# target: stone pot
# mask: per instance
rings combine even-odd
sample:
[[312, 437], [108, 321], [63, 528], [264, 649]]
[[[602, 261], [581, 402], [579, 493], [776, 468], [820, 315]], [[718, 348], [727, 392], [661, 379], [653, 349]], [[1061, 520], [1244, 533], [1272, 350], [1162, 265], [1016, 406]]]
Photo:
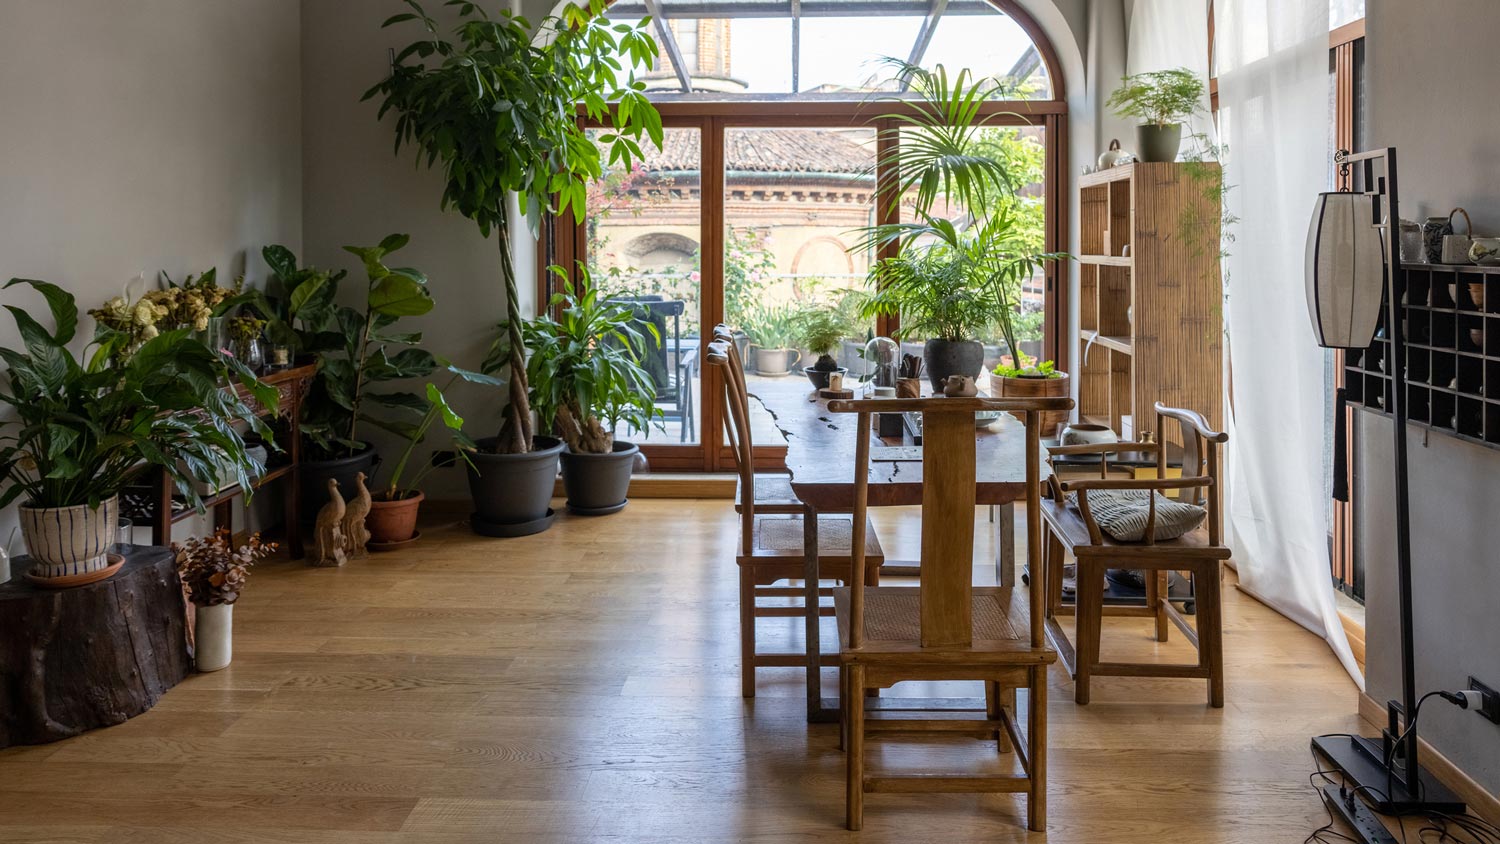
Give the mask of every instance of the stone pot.
[[1150, 124], [1143, 124], [1136, 127], [1138, 141], [1137, 146], [1139, 160], [1146, 162], [1171, 162], [1176, 160], [1180, 147], [1183, 128], [1181, 124], [1172, 124], [1161, 126]]
[[777, 377], [789, 374], [792, 368], [800, 358], [800, 352], [787, 348], [772, 349], [761, 347], [756, 347], [755, 358], [755, 371], [760, 375]]
[[[998, 375], [992, 372], [990, 376], [990, 394], [995, 397], [1012, 398], [1065, 397], [1070, 396], [1070, 379], [1066, 372], [1055, 378], [1013, 377]], [[1041, 436], [1051, 437], [1059, 426], [1067, 423], [1070, 411], [1047, 411], [1041, 415]], [[1019, 419], [1024, 422], [1024, 413], [1012, 413]]]
[[327, 481], [331, 478], [338, 481], [341, 494], [346, 500], [354, 495], [356, 474], [363, 472], [367, 477], [373, 477], [378, 458], [375, 449], [368, 445], [364, 450], [351, 456], [327, 460], [303, 461], [298, 468], [298, 482], [300, 498], [299, 519], [305, 526], [315, 522], [318, 512], [328, 500]]
[[408, 497], [389, 500], [378, 497], [372, 497], [371, 508], [366, 518], [366, 525], [371, 537], [371, 542], [382, 543], [395, 543], [408, 541], [414, 536], [420, 505], [426, 496], [420, 491], [416, 491]]
[[841, 367], [828, 370], [820, 370], [812, 367], [808, 367], [801, 370], [808, 378], [814, 389], [827, 389], [829, 385], [829, 379], [832, 374], [837, 373], [841, 375], [847, 375], [847, 368]]
[[625, 508], [631, 477], [639, 449], [635, 444], [615, 439], [612, 452], [607, 454], [577, 453], [565, 448], [560, 456], [562, 474], [569, 510], [580, 515], [605, 515]]
[[29, 553], [36, 564], [33, 571], [34, 576], [51, 578], [89, 574], [109, 567], [108, 553], [116, 540], [119, 518], [119, 498], [115, 496], [103, 501], [96, 509], [85, 504], [57, 508], [39, 507], [23, 504], [18, 509], [21, 531]]
[[232, 659], [232, 626], [234, 605], [230, 603], [211, 605], [196, 605], [194, 640], [195, 667], [200, 672], [213, 672], [227, 667]]
[[486, 438], [478, 441], [479, 451], [468, 454], [472, 463], [467, 470], [470, 488], [475, 508], [473, 523], [476, 531], [486, 535], [522, 536], [543, 531], [551, 525], [549, 505], [558, 471], [559, 456], [564, 447], [561, 441], [550, 437], [538, 436], [533, 439], [533, 450], [524, 454], [492, 454], [496, 438]]
[[929, 339], [924, 345], [924, 364], [927, 376], [934, 392], [940, 394], [947, 378], [952, 375], [962, 375], [977, 379], [984, 370], [984, 348], [981, 342], [974, 340], [961, 340]]

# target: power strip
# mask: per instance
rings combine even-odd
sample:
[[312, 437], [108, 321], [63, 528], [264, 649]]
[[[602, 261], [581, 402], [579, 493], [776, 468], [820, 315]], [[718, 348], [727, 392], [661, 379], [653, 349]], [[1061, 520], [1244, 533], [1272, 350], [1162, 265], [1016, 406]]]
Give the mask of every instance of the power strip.
[[1357, 797], [1349, 794], [1346, 789], [1342, 795], [1340, 785], [1330, 783], [1323, 786], [1322, 790], [1327, 799], [1327, 803], [1354, 832], [1357, 840], [1366, 844], [1398, 844], [1397, 840], [1388, 830], [1373, 811]]

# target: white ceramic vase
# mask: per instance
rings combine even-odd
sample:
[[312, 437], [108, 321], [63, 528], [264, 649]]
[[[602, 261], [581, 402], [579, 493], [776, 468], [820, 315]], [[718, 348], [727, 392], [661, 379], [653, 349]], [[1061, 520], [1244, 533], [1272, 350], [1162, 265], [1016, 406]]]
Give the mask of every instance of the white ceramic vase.
[[116, 538], [119, 518], [119, 497], [110, 497], [94, 509], [86, 504], [56, 508], [45, 508], [22, 505], [18, 510], [21, 529], [29, 554], [36, 562], [33, 572], [36, 576], [52, 578], [88, 574], [109, 567], [108, 553]]
[[232, 657], [232, 641], [233, 603], [212, 605], [199, 605], [195, 607], [196, 622], [194, 638], [196, 667], [199, 672], [210, 672], [220, 670], [230, 664]]

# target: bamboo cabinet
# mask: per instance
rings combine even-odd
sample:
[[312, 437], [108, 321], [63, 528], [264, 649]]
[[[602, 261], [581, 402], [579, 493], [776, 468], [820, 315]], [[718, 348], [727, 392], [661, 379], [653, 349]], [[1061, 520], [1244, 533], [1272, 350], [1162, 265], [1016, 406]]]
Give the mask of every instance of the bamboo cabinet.
[[[1156, 401], [1201, 412], [1215, 429], [1222, 428], [1223, 301], [1220, 268], [1220, 169], [1216, 163], [1135, 163], [1085, 175], [1081, 180], [1079, 363], [1075, 368], [1080, 420], [1108, 426], [1123, 435], [1122, 420], [1129, 419], [1133, 440], [1154, 428], [1153, 406]], [[1177, 435], [1169, 432], [1167, 441], [1176, 442]]]

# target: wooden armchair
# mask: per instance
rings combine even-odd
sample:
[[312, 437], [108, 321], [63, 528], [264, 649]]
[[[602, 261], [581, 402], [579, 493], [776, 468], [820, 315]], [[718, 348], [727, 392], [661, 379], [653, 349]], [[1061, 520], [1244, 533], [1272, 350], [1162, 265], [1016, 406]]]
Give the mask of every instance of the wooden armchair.
[[[744, 376], [732, 344], [717, 340], [708, 346], [705, 360], [723, 374], [728, 438], [736, 461], [740, 485], [736, 506], [741, 518], [741, 541], [738, 555], [742, 685], [743, 697], [755, 696], [755, 669], [763, 667], [805, 667], [807, 658], [801, 653], [762, 653], [756, 646], [756, 619], [764, 617], [801, 617], [805, 611], [796, 600], [804, 596], [804, 589], [776, 583], [802, 579], [804, 572], [803, 521], [807, 509], [798, 501], [767, 501], [758, 496]], [[877, 584], [884, 555], [872, 525], [843, 515], [819, 516], [819, 569], [827, 579], [848, 583], [852, 566], [852, 543], [858, 543], [867, 562], [862, 576]], [[781, 605], [766, 606], [759, 603], [761, 599], [781, 599]], [[820, 598], [832, 595], [832, 587], [819, 589]], [[834, 655], [823, 657], [828, 665], [836, 664]], [[833, 607], [824, 607], [820, 613], [832, 616]]]
[[[1074, 681], [1076, 703], [1089, 703], [1091, 676], [1208, 678], [1210, 705], [1222, 708], [1224, 699], [1224, 670], [1222, 650], [1221, 563], [1232, 555], [1221, 539], [1220, 450], [1228, 435], [1212, 430], [1201, 414], [1156, 403], [1157, 431], [1163, 435], [1156, 444], [1133, 444], [1133, 450], [1154, 452], [1159, 477], [1153, 480], [1106, 479], [1109, 453], [1120, 450], [1119, 443], [1050, 447], [1050, 455], [1101, 454], [1100, 478], [1064, 481], [1051, 477], [1052, 499], [1041, 508], [1048, 531], [1045, 566], [1047, 599], [1046, 630]], [[1126, 663], [1100, 661], [1103, 615], [1152, 617], [1156, 641], [1167, 641], [1169, 622], [1176, 625], [1198, 650], [1197, 664]], [[1102, 531], [1090, 507], [1090, 493], [1106, 490], [1141, 490], [1150, 492], [1145, 537], [1141, 542], [1119, 542]], [[1205, 523], [1187, 534], [1169, 541], [1157, 541], [1157, 495], [1179, 489], [1180, 500], [1207, 508]], [[1146, 606], [1104, 606], [1104, 571], [1111, 566], [1145, 571]], [[1069, 550], [1076, 559], [1077, 588], [1074, 641], [1069, 640], [1057, 618], [1068, 611], [1062, 602], [1063, 558]], [[1171, 571], [1182, 571], [1192, 579], [1196, 609], [1196, 630], [1169, 600], [1166, 580]], [[1165, 433], [1168, 419], [1176, 423], [1183, 446], [1181, 478], [1165, 478], [1166, 456]], [[1076, 493], [1076, 507], [1067, 501], [1068, 493]]]
[[[988, 410], [1020, 412], [1026, 423], [1026, 502], [1032, 566], [1041, 565], [1041, 491], [1040, 420], [1043, 412], [1070, 409], [1071, 399], [936, 398], [903, 400], [884, 399], [829, 402], [829, 411], [858, 413], [854, 517], [857, 532], [866, 523], [872, 414], [878, 412], [923, 412], [923, 482], [920, 587], [864, 587], [865, 557], [856, 549], [849, 588], [835, 590], [841, 665], [848, 829], [861, 829], [865, 792], [1011, 792], [1027, 794], [1028, 828], [1045, 830], [1047, 669], [1058, 655], [1044, 641], [1042, 590], [1019, 591], [1012, 587], [972, 586], [976, 490], [975, 411]], [[865, 737], [867, 733], [972, 734], [995, 740], [1001, 752], [1014, 748], [1022, 772], [1009, 775], [920, 774], [900, 776], [866, 773], [864, 762]], [[906, 681], [980, 681], [986, 684], [987, 709], [983, 720], [892, 720], [866, 717], [866, 691]], [[1017, 688], [1027, 689], [1028, 726], [1023, 740], [1014, 712], [998, 703]]]

